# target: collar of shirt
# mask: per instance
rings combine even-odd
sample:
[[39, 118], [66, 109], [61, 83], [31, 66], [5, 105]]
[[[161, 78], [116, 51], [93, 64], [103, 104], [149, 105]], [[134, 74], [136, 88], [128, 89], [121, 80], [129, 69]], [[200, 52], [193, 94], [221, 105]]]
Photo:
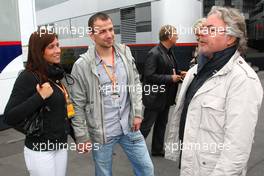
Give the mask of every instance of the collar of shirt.
[[[96, 59], [95, 63], [96, 61], [96, 66], [97, 66], [103, 62], [103, 61], [100, 57], [96, 50], [95, 51]], [[120, 57], [121, 57], [119, 53], [118, 52], [117, 53], [115, 49], [115, 55], [114, 55], [116, 60]], [[105, 64], [108, 66], [111, 66], [107, 64]]]

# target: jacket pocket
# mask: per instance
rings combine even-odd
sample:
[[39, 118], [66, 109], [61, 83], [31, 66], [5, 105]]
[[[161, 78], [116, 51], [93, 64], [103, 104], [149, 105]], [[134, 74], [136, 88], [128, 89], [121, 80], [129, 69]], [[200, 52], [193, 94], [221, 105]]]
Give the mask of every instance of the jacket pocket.
[[130, 142], [134, 144], [139, 143], [145, 140], [144, 139], [144, 138], [140, 131], [141, 130], [136, 131], [132, 132], [134, 131], [128, 132], [127, 136], [128, 136]]
[[199, 175], [204, 176], [209, 176], [211, 174], [215, 167], [218, 159], [219, 157], [220, 156], [216, 154], [206, 153], [200, 153], [199, 156], [198, 160], [199, 164], [199, 171], [200, 171]]
[[215, 97], [212, 99], [204, 99], [204, 100], [201, 104], [201, 117], [200, 128], [205, 130], [217, 133], [222, 133], [224, 132], [225, 116], [224, 104], [225, 102], [224, 98]]
[[90, 105], [87, 105], [85, 109], [86, 111], [86, 118], [87, 124], [90, 129], [94, 129], [98, 127], [97, 122], [96, 124], [96, 120], [94, 116], [94, 108], [93, 104], [88, 104]]

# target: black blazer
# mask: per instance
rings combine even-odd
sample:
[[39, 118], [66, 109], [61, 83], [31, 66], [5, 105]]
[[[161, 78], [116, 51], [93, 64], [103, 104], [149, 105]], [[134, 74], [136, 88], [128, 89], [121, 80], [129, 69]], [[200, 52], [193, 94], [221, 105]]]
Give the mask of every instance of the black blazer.
[[147, 56], [144, 67], [143, 82], [143, 103], [146, 108], [153, 109], [159, 109], [161, 110], [170, 105], [175, 104], [175, 99], [177, 92], [178, 87], [178, 83], [174, 83], [171, 77], [173, 73], [173, 68], [175, 68], [176, 73], [179, 74], [179, 69], [178, 71], [177, 62], [174, 53], [172, 52], [171, 58], [174, 62], [174, 65], [168, 56], [166, 48], [160, 44], [150, 50]]

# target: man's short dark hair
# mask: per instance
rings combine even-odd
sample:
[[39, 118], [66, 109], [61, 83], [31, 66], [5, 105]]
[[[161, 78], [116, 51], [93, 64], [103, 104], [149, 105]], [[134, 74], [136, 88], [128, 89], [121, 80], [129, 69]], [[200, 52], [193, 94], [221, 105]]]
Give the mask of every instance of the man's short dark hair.
[[105, 21], [109, 19], [111, 20], [110, 16], [104, 13], [100, 12], [99, 12], [97, 13], [96, 13], [90, 17], [88, 23], [88, 27], [92, 28], [93, 30], [94, 26], [94, 22], [99, 19], [103, 21]]
[[171, 36], [172, 38], [175, 33], [176, 35], [176, 28], [174, 26], [170, 25], [166, 25], [162, 26], [159, 32], [159, 40], [161, 41], [165, 41], [171, 38]]

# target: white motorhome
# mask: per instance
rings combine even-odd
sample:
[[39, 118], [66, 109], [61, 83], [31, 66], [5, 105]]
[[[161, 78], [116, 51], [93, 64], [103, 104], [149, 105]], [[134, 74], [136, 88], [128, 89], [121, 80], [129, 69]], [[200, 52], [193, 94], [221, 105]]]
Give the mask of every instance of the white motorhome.
[[162, 25], [169, 24], [176, 26], [179, 34], [179, 39], [176, 45], [175, 50], [176, 57], [180, 60], [182, 69], [186, 69], [188, 67], [192, 52], [196, 44], [195, 38], [191, 28], [197, 19], [201, 18], [203, 13], [203, 5], [202, 0], [188, 0], [184, 1], [180, 0], [58, 0], [45, 3], [41, 1], [36, 1], [36, 20], [38, 26], [49, 26], [54, 27], [55, 31], [59, 34], [60, 45], [62, 48], [62, 64], [71, 64], [78, 58], [80, 53], [84, 52], [92, 42], [88, 37], [87, 26], [88, 20], [90, 16], [97, 12], [105, 12], [112, 18], [116, 35], [116, 40], [119, 42], [125, 43], [130, 46], [133, 54], [136, 59], [136, 63], [140, 73], [148, 50], [159, 43], [158, 34], [159, 30]]
[[24, 1], [16, 0], [0, 0], [0, 26], [1, 30], [0, 37], [0, 130], [4, 126], [2, 122], [4, 109], [11, 93], [14, 83], [20, 71], [24, 69], [23, 62], [26, 61], [26, 55], [28, 39], [31, 33], [35, 29], [34, 8], [34, 0], [22, 0]]

